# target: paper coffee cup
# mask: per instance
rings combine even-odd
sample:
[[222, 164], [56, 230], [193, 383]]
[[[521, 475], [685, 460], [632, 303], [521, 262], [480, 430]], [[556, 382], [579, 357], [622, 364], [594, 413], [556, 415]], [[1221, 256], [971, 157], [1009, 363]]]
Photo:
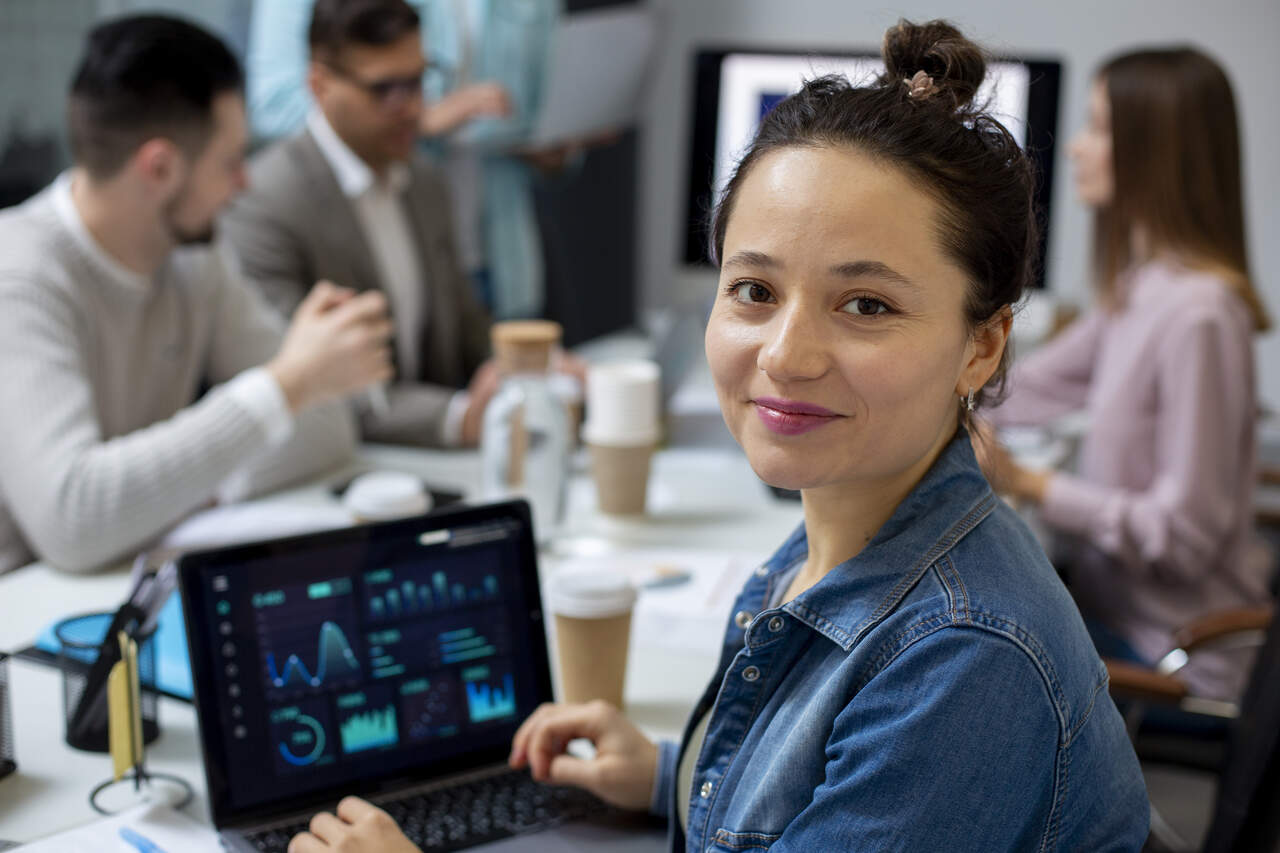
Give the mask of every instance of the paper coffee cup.
[[632, 611], [637, 592], [628, 578], [603, 573], [578, 571], [557, 575], [552, 581], [548, 600], [555, 619], [562, 701], [578, 704], [601, 698], [622, 708]]
[[632, 360], [593, 365], [588, 370], [586, 388], [586, 423], [583, 428], [582, 439], [591, 444], [622, 446], [635, 446], [657, 443], [660, 430], [660, 373], [658, 365], [652, 361]]
[[343, 496], [343, 505], [361, 522], [390, 520], [423, 514], [431, 510], [431, 499], [419, 478], [406, 473], [390, 471], [374, 471], [356, 477], [347, 488]]
[[596, 487], [598, 506], [602, 512], [612, 515], [635, 515], [645, 513], [647, 486], [654, 447], [653, 443], [631, 446], [602, 445], [588, 442], [592, 477]]

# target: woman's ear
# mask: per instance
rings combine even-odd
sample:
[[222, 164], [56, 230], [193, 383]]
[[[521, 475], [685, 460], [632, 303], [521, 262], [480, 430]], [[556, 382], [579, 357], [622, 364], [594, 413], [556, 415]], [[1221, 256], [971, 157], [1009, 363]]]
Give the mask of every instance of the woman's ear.
[[982, 389], [995, 373], [999, 366], [1007, 345], [1013, 318], [1012, 308], [1006, 304], [975, 328], [972, 335], [970, 356], [960, 375], [960, 384], [955, 391], [958, 396], [965, 397], [971, 389]]

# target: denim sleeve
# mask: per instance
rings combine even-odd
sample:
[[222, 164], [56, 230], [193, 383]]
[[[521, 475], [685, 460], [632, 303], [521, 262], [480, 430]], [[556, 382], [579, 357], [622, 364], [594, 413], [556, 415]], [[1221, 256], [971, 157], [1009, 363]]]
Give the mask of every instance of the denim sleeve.
[[672, 787], [675, 783], [679, 753], [679, 746], [675, 741], [663, 740], [658, 743], [659, 755], [649, 809], [650, 813], [659, 817], [669, 817]]
[[771, 853], [811, 853], [816, 850], [946, 850], [952, 853], [1039, 850], [1050, 833], [1056, 798], [1061, 796], [1056, 778], [1061, 730], [1056, 711], [1036, 660], [1014, 640], [980, 628], [955, 626], [938, 629], [897, 652], [885, 650], [890, 659], [858, 692], [855, 700], [836, 717], [826, 748], [825, 780], [815, 791], [812, 800], [770, 848]]

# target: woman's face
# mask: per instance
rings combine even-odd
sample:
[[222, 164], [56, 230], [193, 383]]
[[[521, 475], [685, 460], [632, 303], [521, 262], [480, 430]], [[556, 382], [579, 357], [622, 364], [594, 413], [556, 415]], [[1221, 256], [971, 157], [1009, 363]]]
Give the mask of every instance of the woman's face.
[[1114, 174], [1112, 162], [1112, 146], [1110, 104], [1105, 82], [1100, 78], [1096, 78], [1091, 87], [1086, 124], [1072, 139], [1068, 149], [1074, 168], [1074, 176], [1077, 193], [1082, 202], [1092, 207], [1101, 207], [1110, 203], [1114, 195]]
[[1006, 326], [972, 335], [964, 313], [966, 274], [938, 249], [936, 233], [937, 204], [899, 172], [852, 149], [791, 147], [761, 157], [743, 180], [727, 226], [718, 293], [706, 333], [706, 350], [726, 424], [745, 451], [756, 473], [769, 484], [797, 490], [857, 482], [865, 486], [922, 474], [955, 431], [959, 395], [983, 385], [998, 364]]

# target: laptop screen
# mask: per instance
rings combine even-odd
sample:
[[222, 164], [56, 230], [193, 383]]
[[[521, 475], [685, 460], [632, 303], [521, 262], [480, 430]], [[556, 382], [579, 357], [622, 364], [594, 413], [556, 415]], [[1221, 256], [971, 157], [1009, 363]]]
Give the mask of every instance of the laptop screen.
[[246, 816], [258, 817], [358, 793], [377, 792], [505, 758], [516, 727], [540, 702], [551, 699], [549, 668], [527, 504], [514, 502], [187, 556], [181, 561], [181, 577], [211, 807], [217, 824]]

